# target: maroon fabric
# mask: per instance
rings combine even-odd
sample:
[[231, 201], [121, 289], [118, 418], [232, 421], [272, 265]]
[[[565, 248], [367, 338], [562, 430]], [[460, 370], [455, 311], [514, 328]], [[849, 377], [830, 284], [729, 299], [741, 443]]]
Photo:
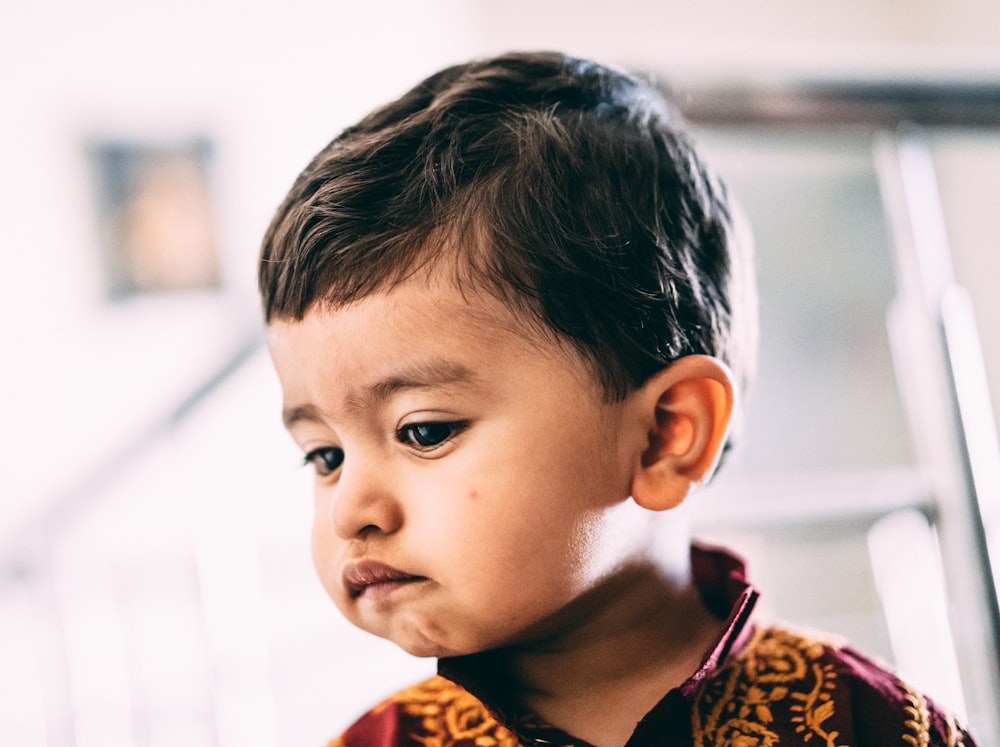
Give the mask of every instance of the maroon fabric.
[[[709, 609], [728, 621], [723, 634], [705, 656], [699, 669], [681, 686], [670, 691], [638, 724], [626, 747], [670, 744], [703, 747], [887, 747], [976, 747], [970, 736], [945, 712], [880, 665], [843, 643], [814, 633], [805, 633], [777, 626], [752, 626], [748, 621], [758, 594], [746, 580], [742, 562], [723, 550], [697, 546], [692, 549], [693, 575]], [[586, 742], [542, 722], [508, 697], [502, 683], [494, 676], [493, 653], [440, 660], [439, 676], [398, 693], [365, 715], [331, 745], [335, 747], [507, 747], [541, 745], [571, 745], [589, 747]]]

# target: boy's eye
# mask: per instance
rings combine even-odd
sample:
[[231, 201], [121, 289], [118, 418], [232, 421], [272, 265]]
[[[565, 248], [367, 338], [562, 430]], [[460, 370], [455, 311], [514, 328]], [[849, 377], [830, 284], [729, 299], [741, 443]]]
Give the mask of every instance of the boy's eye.
[[400, 442], [421, 449], [430, 449], [444, 443], [453, 438], [465, 428], [466, 424], [451, 422], [428, 422], [426, 423], [418, 423], [404, 426], [398, 432], [397, 436]]
[[335, 447], [322, 447], [313, 450], [307, 453], [304, 458], [304, 464], [313, 466], [317, 474], [321, 476], [328, 476], [338, 469], [344, 461], [344, 453], [342, 449]]

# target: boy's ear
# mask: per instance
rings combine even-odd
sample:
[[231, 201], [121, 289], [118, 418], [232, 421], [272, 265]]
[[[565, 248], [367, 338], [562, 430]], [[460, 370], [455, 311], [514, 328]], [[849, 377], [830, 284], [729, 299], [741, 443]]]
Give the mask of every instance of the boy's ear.
[[644, 449], [633, 476], [632, 497], [639, 505], [652, 510], [666, 510], [678, 506], [687, 496], [692, 486], [707, 480], [713, 472], [725, 442], [734, 405], [734, 392], [732, 375], [724, 364], [711, 356], [691, 355], [679, 359], [647, 381], [634, 395], [647, 431]]

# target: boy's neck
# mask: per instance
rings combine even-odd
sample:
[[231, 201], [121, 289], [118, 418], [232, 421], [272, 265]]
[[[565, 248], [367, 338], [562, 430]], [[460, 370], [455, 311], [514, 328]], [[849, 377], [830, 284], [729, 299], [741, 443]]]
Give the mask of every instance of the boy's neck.
[[654, 565], [641, 565], [624, 569], [596, 591], [575, 603], [582, 608], [566, 611], [579, 624], [560, 628], [558, 635], [502, 650], [490, 657], [500, 669], [506, 694], [544, 721], [598, 747], [614, 747], [625, 743], [637, 724], [669, 690], [682, 684], [699, 666], [703, 656], [720, 635], [724, 622], [709, 612], [688, 573], [681, 577], [666, 575]]
[[599, 747], [623, 746], [639, 721], [673, 688], [681, 685], [698, 667], [705, 652], [719, 636], [723, 623], [706, 608], [697, 589], [691, 583], [676, 587], [659, 579], [646, 579], [630, 585], [616, 602], [556, 647], [544, 650], [529, 649], [513, 656], [510, 665], [522, 684], [521, 702], [545, 721]]

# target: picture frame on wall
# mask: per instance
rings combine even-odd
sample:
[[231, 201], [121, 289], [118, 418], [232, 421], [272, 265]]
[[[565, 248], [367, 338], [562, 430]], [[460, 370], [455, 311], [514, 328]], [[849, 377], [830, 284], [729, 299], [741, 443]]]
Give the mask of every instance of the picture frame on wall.
[[180, 140], [165, 141], [112, 138], [92, 139], [88, 145], [88, 158], [93, 176], [100, 257], [106, 298], [113, 301], [151, 294], [218, 289], [221, 283], [219, 252], [211, 185], [214, 144], [207, 136], [196, 136]]

